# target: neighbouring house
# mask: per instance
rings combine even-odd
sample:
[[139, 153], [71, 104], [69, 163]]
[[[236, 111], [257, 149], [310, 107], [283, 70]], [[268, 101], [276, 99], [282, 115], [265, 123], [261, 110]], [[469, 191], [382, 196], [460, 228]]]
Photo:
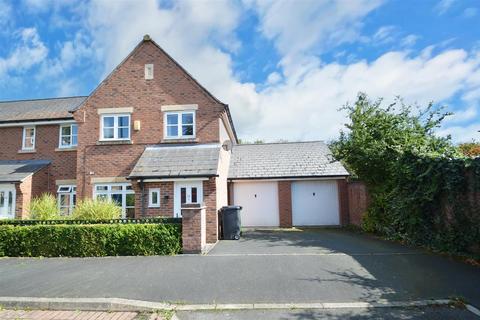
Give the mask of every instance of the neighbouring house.
[[332, 161], [328, 147], [322, 142], [309, 142], [243, 145], [239, 144], [228, 105], [219, 101], [149, 37], [145, 37], [135, 48], [89, 96], [0, 102], [0, 218], [25, 218], [32, 198], [47, 192], [57, 195], [59, 209], [65, 216], [71, 213], [77, 200], [90, 197], [110, 199], [121, 205], [123, 217], [170, 216], [180, 217], [183, 204], [204, 203], [206, 212], [206, 242], [213, 243], [218, 239], [217, 211], [229, 203], [243, 206], [243, 225], [248, 226], [338, 225], [345, 223], [347, 214], [346, 181], [348, 173], [340, 163]]

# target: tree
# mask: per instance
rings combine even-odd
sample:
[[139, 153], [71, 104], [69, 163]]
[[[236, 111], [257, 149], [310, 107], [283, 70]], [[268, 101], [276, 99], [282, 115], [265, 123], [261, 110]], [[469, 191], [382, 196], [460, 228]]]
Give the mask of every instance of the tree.
[[341, 109], [346, 110], [350, 121], [345, 126], [347, 130], [340, 133], [339, 139], [333, 142], [331, 146], [334, 157], [344, 163], [350, 171], [366, 182], [369, 188], [385, 185], [385, 181], [392, 181], [399, 171], [399, 161], [401, 157], [408, 153], [417, 155], [453, 157], [459, 154], [453, 146], [449, 137], [437, 137], [434, 131], [449, 114], [444, 112], [442, 108], [435, 108], [431, 102], [425, 109], [405, 105], [401, 98], [396, 98], [392, 105], [382, 106], [382, 98], [375, 101], [369, 100], [366, 94], [360, 93], [354, 105], [347, 105]]
[[480, 143], [474, 141], [467, 143], [463, 143], [458, 146], [459, 151], [464, 155], [467, 157], [476, 158], [476, 157], [480, 157]]

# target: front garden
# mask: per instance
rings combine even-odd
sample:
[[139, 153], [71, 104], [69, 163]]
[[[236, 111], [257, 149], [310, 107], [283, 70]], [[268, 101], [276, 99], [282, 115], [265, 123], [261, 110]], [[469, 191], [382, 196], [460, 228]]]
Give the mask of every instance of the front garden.
[[181, 230], [181, 219], [167, 218], [121, 219], [121, 209], [110, 201], [85, 200], [78, 203], [72, 215], [63, 217], [58, 211], [55, 198], [51, 195], [46, 195], [33, 200], [29, 212], [29, 220], [0, 220], [0, 256], [45, 257], [84, 257], [142, 255], [171, 255], [180, 253], [182, 249]]

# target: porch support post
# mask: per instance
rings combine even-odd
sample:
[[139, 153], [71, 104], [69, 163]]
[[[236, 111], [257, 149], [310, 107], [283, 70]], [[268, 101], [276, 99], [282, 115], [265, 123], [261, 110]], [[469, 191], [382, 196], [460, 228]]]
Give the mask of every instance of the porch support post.
[[205, 251], [206, 245], [206, 206], [203, 204], [183, 204], [181, 209], [182, 217], [182, 235], [183, 253], [201, 253]]

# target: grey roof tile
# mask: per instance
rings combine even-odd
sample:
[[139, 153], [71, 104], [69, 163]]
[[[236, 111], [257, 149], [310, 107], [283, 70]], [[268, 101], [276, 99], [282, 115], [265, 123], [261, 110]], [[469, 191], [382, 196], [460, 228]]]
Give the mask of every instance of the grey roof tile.
[[147, 147], [137, 162], [134, 168], [130, 174], [130, 178], [179, 177], [208, 176], [213, 176], [217, 175], [218, 164], [221, 145], [215, 144], [202, 144], [191, 146], [157, 146]]
[[79, 106], [87, 97], [66, 97], [64, 98], [57, 98], [30, 100], [8, 101], [0, 101], [0, 122], [30, 121], [69, 118], [74, 118], [70, 112]]
[[281, 143], [237, 145], [233, 147], [229, 171], [229, 179], [249, 179], [299, 177], [343, 176], [350, 175], [339, 161], [333, 161], [331, 153], [327, 145], [321, 141], [315, 141], [313, 142], [303, 142]]
[[0, 182], [18, 182], [22, 181], [29, 176], [40, 170], [51, 163], [50, 161], [46, 160], [0, 160]]

